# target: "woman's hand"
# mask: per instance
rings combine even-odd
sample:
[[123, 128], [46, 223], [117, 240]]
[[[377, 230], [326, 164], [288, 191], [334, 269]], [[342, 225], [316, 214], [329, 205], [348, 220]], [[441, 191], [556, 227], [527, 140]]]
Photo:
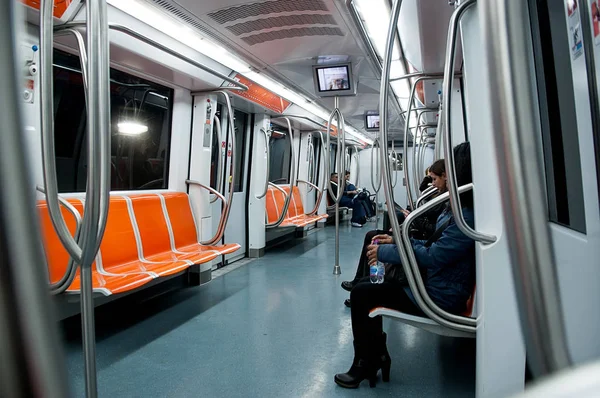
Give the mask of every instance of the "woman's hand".
[[402, 212], [406, 218], [407, 217], [408, 217], [410, 213], [411, 212], [405, 209], [403, 209]]
[[383, 234], [384, 235], [378, 235], [373, 238], [372, 241], [373, 242], [376, 240], [378, 240], [379, 244], [393, 244], [394, 242], [392, 236]]
[[368, 264], [371, 265], [377, 262], [377, 259], [378, 245], [370, 245], [369, 247], [368, 245], [367, 252]]

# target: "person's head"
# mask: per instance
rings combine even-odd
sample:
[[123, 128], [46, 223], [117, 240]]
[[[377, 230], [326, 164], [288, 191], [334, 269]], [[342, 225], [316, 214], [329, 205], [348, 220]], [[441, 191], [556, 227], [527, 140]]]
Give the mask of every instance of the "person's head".
[[345, 173], [345, 180], [349, 180], [350, 176], [350, 171], [346, 170]]
[[[469, 141], [456, 146], [453, 150], [454, 154], [454, 159], [457, 182], [458, 187], [468, 184], [473, 182], [472, 175], [471, 154]], [[473, 196], [471, 190], [460, 195], [461, 203], [462, 207], [473, 207]]]
[[431, 181], [432, 186], [436, 187], [440, 193], [446, 192], [447, 188], [446, 184], [447, 180], [446, 171], [444, 159], [440, 159], [435, 162], [429, 167], [429, 177], [431, 177], [432, 183]]
[[338, 174], [334, 172], [335, 173], [331, 173], [330, 178], [330, 180], [336, 183], [337, 185], [338, 181]]

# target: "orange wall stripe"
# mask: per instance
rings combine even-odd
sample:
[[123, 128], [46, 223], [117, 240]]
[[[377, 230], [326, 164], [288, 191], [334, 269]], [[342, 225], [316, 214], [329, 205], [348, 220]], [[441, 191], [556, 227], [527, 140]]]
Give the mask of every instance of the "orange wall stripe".
[[231, 92], [252, 102], [278, 113], [283, 113], [292, 103], [239, 74], [234, 75], [235, 80], [249, 87], [247, 92], [236, 90]]
[[[54, 9], [53, 14], [55, 18], [60, 18], [64, 15], [66, 11], [73, 1], [74, 0], [54, 0]], [[40, 0], [21, 0], [21, 2], [28, 6], [29, 6], [38, 10], [40, 9]]]

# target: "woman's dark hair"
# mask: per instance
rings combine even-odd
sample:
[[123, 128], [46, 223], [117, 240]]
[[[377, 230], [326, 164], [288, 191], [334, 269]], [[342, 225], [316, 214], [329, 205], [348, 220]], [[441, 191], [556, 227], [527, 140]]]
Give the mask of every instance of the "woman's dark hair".
[[440, 159], [436, 161], [429, 167], [429, 171], [437, 176], [442, 177], [442, 175], [446, 172], [445, 163], [444, 159]]
[[[459, 187], [473, 182], [472, 175], [471, 155], [469, 142], [464, 142], [453, 149], [457, 183]], [[462, 207], [466, 207], [473, 208], [473, 195], [471, 190], [460, 195], [461, 203]]]

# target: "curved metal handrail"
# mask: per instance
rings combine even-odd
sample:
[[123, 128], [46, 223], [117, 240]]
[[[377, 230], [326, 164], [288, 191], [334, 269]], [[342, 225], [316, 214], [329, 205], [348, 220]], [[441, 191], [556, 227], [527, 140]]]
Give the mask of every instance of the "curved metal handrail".
[[375, 151], [376, 145], [378, 149], [381, 149], [381, 145], [379, 140], [380, 139], [376, 138], [373, 143], [372, 147], [371, 156], [371, 181], [375, 194], [378, 194], [381, 188], [382, 180], [382, 173], [380, 169], [378, 175], [379, 178], [378, 185], [375, 185], [375, 182], [374, 171], [377, 170], [374, 160], [376, 149]]
[[[50, 284], [50, 293], [53, 295], [57, 295], [62, 293], [67, 290], [75, 278], [78, 265], [74, 262], [73, 258], [69, 258], [69, 259], [65, 273], [59, 281]], [[75, 207], [61, 196], [59, 196], [58, 199], [60, 204], [75, 218], [76, 224], [76, 229], [73, 237], [77, 243], [80, 243], [81, 220], [81, 216]], [[43, 187], [36, 186], [36, 190], [46, 196], [46, 193]]]
[[[393, 4], [386, 43], [386, 48], [383, 65], [380, 90], [381, 117], [380, 120], [380, 138], [382, 142], [387, 142], [388, 130], [387, 122], [389, 85], [390, 71], [393, 47], [400, 11], [401, 1], [397, 1]], [[420, 292], [417, 286], [403, 242], [399, 242], [396, 247], [400, 256], [401, 262], [411, 289], [419, 306], [427, 316], [444, 326], [470, 333], [474, 333], [474, 328], [470, 326], [455, 324], [440, 316], [426, 305], [420, 295]], [[387, 148], [381, 147], [381, 168], [385, 170], [386, 177], [383, 184], [386, 197], [386, 204], [389, 214], [395, 214], [394, 204], [392, 200], [392, 190], [390, 180], [390, 165], [385, 159]], [[393, 235], [398, 238], [402, 236], [399, 223], [397, 217], [390, 217], [390, 223], [392, 227]], [[411, 103], [414, 96], [414, 92], [411, 98]], [[434, 201], [428, 203], [425, 208]]]
[[[314, 189], [316, 189], [319, 194], [319, 196], [322, 196], [322, 190], [315, 184], [308, 181], [299, 179], [298, 181], [297, 179], [297, 183], [303, 183]], [[311, 216], [317, 213], [320, 205], [320, 201], [317, 201], [313, 209], [309, 212], [305, 212], [305, 215]]]
[[393, 138], [392, 141], [392, 148], [390, 156], [393, 158], [394, 164], [394, 171], [393, 169], [394, 177], [394, 181], [392, 184], [392, 188], [395, 188], [397, 185], [398, 180], [398, 176], [396, 170], [395, 164], [397, 160], [397, 155], [398, 155], [395, 149], [395, 143]]
[[[284, 220], [287, 214], [293, 193], [293, 188], [296, 184], [295, 179], [296, 172], [296, 168], [295, 153], [293, 143], [293, 132], [290, 120], [286, 117], [283, 118], [286, 120], [288, 126], [290, 147], [290, 162], [291, 162], [289, 182], [289, 194], [284, 192], [286, 196], [285, 197], [284, 208], [283, 206], [282, 212], [278, 220], [274, 223], [266, 224], [266, 228], [274, 228], [279, 226]], [[272, 186], [277, 186], [271, 183], [270, 183], [268, 184]]]
[[265, 140], [265, 146], [266, 162], [265, 179], [264, 192], [260, 195], [255, 197], [258, 199], [261, 199], [265, 197], [268, 192], [269, 181], [270, 167], [270, 154], [269, 145], [270, 137], [269, 133], [266, 129], [262, 128], [259, 130], [263, 133]]
[[[425, 74], [421, 73], [419, 77], [412, 84], [408, 108], [406, 115], [404, 134], [404, 155], [407, 160], [408, 148], [408, 141], [410, 118], [412, 114], [415, 94], [418, 83], [422, 81], [433, 80], [438, 80], [441, 76], [438, 74]], [[415, 204], [413, 200], [411, 182], [410, 182], [408, 166], [407, 162], [404, 166], [404, 175], [406, 182], [408, 202], [413, 210], [415, 208]], [[413, 140], [413, 152], [416, 140], [416, 131], [415, 133], [415, 140]], [[430, 110], [429, 108], [422, 108]], [[413, 163], [413, 169], [415, 166]]]
[[457, 188], [458, 185], [455, 167], [451, 133], [451, 99], [454, 76], [453, 76], [455, 60], [456, 43], [458, 38], [458, 29], [461, 18], [468, 9], [476, 4], [476, 0], [466, 0], [457, 7], [450, 20], [448, 37], [447, 42], [445, 72], [443, 84], [443, 94], [442, 98], [446, 112], [444, 114], [444, 148], [447, 178], [448, 191], [450, 192], [450, 202], [455, 221], [459, 229], [467, 236], [483, 244], [490, 244], [496, 242], [496, 236], [479, 232], [467, 225], [462, 214], [459, 194]]
[[[417, 218], [425, 213], [430, 209], [450, 199], [449, 192], [445, 192], [425, 205], [417, 209], [409, 214], [402, 227], [402, 237], [407, 253], [416, 283], [416, 287], [419, 289], [420, 295], [426, 305], [438, 315], [452, 322], [462, 325], [472, 326], [474, 333], [477, 320], [473, 318], [452, 314], [440, 308], [431, 298], [427, 292], [419, 271], [419, 268], [409, 235], [410, 227]], [[473, 184], [467, 184], [459, 188], [460, 193], [466, 192], [473, 189]], [[410, 290], [414, 293], [412, 285]]]
[[432, 186], [426, 189], [421, 195], [418, 199], [416, 203], [416, 207], [417, 209], [421, 206], [422, 202], [428, 199], [439, 191], [436, 187]]
[[[221, 224], [221, 220], [225, 219], [226, 215], [229, 205], [224, 195], [211, 187], [194, 180], [186, 180], [186, 185], [194, 185], [198, 186], [207, 190], [214, 195], [223, 202], [223, 206], [221, 212], [220, 220], [220, 224]], [[215, 234], [212, 238], [206, 241], [199, 241], [200, 244], [208, 246], [213, 245], [219, 241], [222, 237], [221, 225], [219, 225]]]
[[[343, 138], [338, 135], [337, 140], [336, 158], [337, 162], [338, 169], [342, 169], [338, 174], [344, 173], [345, 163], [345, 159], [341, 155], [345, 149], [345, 144]], [[330, 136], [331, 126], [333, 119], [337, 114], [338, 118], [338, 131], [341, 131], [341, 120], [343, 120], [343, 116], [337, 107], [332, 112], [330, 116], [328, 121], [327, 142], [327, 148], [331, 147], [330, 146]], [[340, 183], [339, 184], [340, 178], [338, 178], [338, 192], [335, 196], [331, 187], [331, 181], [329, 181], [328, 188], [329, 193], [336, 203], [340, 202], [345, 186], [345, 179], [341, 177], [341, 184]], [[330, 175], [331, 174], [330, 167], [330, 163], [328, 158], [326, 162], [327, 168], [327, 174]], [[341, 189], [339, 189], [341, 185]]]
[[[218, 142], [212, 144], [218, 146], [218, 152], [216, 180], [216, 186], [217, 184], [216, 190], [220, 192], [222, 191], [222, 180], [221, 175], [223, 172], [223, 154], [220, 146], [222, 139], [222, 132], [221, 125], [219, 117], [215, 114], [213, 118], [214, 127], [216, 130], [218, 138]], [[217, 199], [217, 197], [210, 199], [210, 203], [214, 203]]]
[[323, 160], [323, 164], [322, 169], [324, 166], [325, 171], [322, 175], [322, 186], [317, 197], [316, 203], [314, 208], [310, 215], [313, 215], [317, 213], [323, 198], [327, 189], [327, 185], [329, 178], [327, 171], [328, 153], [328, 147], [326, 147], [325, 140], [321, 131], [319, 131], [320, 138], [321, 154]]
[[229, 95], [226, 91], [218, 90], [213, 93], [222, 95], [225, 99], [228, 116], [228, 136], [231, 143], [231, 164], [229, 178], [229, 190], [227, 199], [223, 204], [222, 215], [220, 219], [216, 235], [207, 243], [203, 243], [201, 244], [211, 245], [216, 243], [222, 239], [229, 218], [234, 196], [235, 185], [237, 180], [237, 176], [235, 164], [236, 148], [237, 148], [234, 127], [235, 122], [234, 118], [234, 114]]
[[572, 365], [566, 337], [557, 270], [547, 212], [545, 187], [542, 168], [544, 163], [538, 151], [540, 133], [534, 117], [538, 111], [536, 94], [530, 87], [535, 78], [530, 69], [533, 59], [530, 46], [529, 20], [526, 3], [503, 0], [480, 2], [479, 16], [481, 21], [490, 88], [489, 95], [495, 143], [497, 153], [503, 212], [516, 296], [528, 359], [534, 375], [548, 374]]
[[[156, 48], [198, 68], [235, 86], [232, 87], [220, 87], [224, 90], [234, 90], [247, 91], [248, 87], [232, 78], [208, 67], [186, 56], [181, 54], [167, 46], [161, 44], [123, 25], [116, 23], [111, 23], [107, 26], [112, 30], [118, 31]], [[70, 22], [56, 27], [56, 30], [72, 29], [86, 27], [86, 22]]]

